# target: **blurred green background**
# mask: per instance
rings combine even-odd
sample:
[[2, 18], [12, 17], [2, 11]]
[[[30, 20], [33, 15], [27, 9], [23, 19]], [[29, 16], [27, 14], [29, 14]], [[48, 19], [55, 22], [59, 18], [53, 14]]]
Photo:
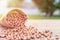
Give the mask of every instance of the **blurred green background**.
[[[7, 4], [8, 4], [7, 7], [8, 8], [19, 8], [23, 10], [29, 17], [29, 19], [60, 19], [60, 0], [9, 0]], [[1, 18], [2, 14], [2, 12], [0, 15]]]

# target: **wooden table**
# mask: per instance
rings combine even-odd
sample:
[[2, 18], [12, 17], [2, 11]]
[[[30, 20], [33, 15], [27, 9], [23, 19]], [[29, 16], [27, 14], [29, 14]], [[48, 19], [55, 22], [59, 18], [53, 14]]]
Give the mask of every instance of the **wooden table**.
[[[32, 26], [38, 28], [39, 31], [45, 30], [49, 30], [53, 32], [55, 34], [59, 34], [60, 36], [60, 20], [27, 20], [25, 24], [27, 27]], [[0, 38], [0, 40], [5, 40], [2, 38]], [[0, 28], [0, 32], [2, 29], [3, 28]]]

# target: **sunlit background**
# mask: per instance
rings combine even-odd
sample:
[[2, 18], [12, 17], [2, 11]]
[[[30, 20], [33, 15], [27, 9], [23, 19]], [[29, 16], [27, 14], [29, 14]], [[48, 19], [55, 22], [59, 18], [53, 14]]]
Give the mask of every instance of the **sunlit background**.
[[[36, 4], [31, 0], [0, 0], [0, 16], [3, 15], [5, 15], [8, 11], [9, 10], [15, 8], [23, 9], [21, 10], [24, 11], [28, 16], [29, 14], [29, 19], [55, 19], [60, 19], [60, 9], [56, 9], [53, 13], [53, 16], [49, 17], [48, 15], [48, 18], [45, 16], [47, 14], [45, 12], [41, 12], [41, 10], [36, 6], [38, 5], [34, 5]], [[60, 1], [59, 0], [55, 0], [54, 4], [57, 5]], [[38, 1], [39, 1], [40, 0], [38, 0]]]

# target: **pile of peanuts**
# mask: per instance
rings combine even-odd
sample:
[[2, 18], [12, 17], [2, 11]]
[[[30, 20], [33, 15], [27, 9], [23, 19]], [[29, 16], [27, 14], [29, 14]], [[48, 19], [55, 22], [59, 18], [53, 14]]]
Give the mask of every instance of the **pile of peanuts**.
[[0, 25], [5, 29], [1, 32], [2, 36], [1, 34], [0, 37], [5, 38], [7, 40], [59, 40], [59, 35], [56, 35], [56, 37], [51, 36], [54, 34], [48, 30], [41, 31], [43, 32], [38, 31], [38, 29], [34, 27], [27, 27], [24, 25], [26, 20], [27, 20], [27, 16], [28, 15], [24, 14], [25, 13], [20, 10], [16, 9], [15, 9], [11, 11], [2, 19]]
[[50, 31], [49, 30], [45, 30], [41, 32], [36, 29], [37, 28], [31, 27], [27, 28], [27, 27], [22, 28], [18, 27], [20, 28], [8, 29], [4, 30], [2, 34], [5, 36], [0, 36], [6, 39], [7, 40], [59, 40], [59, 35], [55, 35], [55, 37], [53, 37], [54, 34]]

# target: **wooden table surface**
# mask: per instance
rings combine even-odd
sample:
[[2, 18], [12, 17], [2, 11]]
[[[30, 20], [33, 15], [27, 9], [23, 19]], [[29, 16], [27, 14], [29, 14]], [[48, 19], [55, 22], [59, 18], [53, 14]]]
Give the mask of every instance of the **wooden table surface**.
[[60, 20], [27, 20], [25, 24], [27, 25], [25, 26], [31, 26], [35, 27], [39, 29], [39, 31], [45, 30], [49, 30], [53, 32], [55, 34], [59, 34], [60, 36]]
[[[27, 27], [32, 26], [38, 28], [39, 31], [46, 30], [50, 30], [51, 31], [55, 34], [59, 34], [60, 36], [60, 20], [27, 20], [25, 24]], [[5, 40], [2, 38], [0, 38], [0, 40]], [[3, 28], [0, 28], [0, 32], [1, 30]]]

